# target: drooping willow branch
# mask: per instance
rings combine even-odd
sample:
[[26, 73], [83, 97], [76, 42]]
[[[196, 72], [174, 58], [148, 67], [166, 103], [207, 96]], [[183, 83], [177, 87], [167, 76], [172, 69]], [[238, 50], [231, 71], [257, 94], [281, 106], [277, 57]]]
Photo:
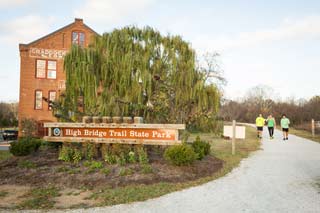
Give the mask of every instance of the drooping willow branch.
[[205, 74], [197, 69], [195, 51], [180, 36], [163, 36], [157, 31], [149, 27], [141, 29], [134, 27], [126, 27], [96, 37], [87, 49], [74, 45], [64, 60], [64, 69], [66, 73], [66, 95], [61, 101], [64, 107], [73, 111], [77, 111], [77, 103], [80, 92], [84, 99], [84, 113], [92, 115], [121, 116], [141, 115], [149, 122], [191, 122], [199, 115], [216, 113], [218, 109], [220, 94], [216, 86], [205, 82]]

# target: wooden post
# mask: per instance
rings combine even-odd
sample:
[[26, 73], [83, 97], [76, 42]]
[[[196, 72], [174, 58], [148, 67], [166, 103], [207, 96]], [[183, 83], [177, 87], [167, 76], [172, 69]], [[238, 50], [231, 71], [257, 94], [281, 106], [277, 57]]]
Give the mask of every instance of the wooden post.
[[232, 155], [235, 155], [235, 147], [236, 133], [236, 122], [237, 121], [233, 120], [232, 125]]
[[315, 122], [313, 118], [311, 122], [312, 133], [312, 137], [316, 136], [315, 135]]

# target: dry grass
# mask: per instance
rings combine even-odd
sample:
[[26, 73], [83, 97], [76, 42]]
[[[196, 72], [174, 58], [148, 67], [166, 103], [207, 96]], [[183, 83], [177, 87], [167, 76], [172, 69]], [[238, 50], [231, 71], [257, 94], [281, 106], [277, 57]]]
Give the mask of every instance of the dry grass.
[[301, 137], [314, 141], [320, 143], [320, 133], [315, 134], [315, 136], [312, 136], [312, 133], [309, 131], [303, 130], [293, 129], [295, 128], [290, 128], [290, 130], [289, 134], [291, 134]]

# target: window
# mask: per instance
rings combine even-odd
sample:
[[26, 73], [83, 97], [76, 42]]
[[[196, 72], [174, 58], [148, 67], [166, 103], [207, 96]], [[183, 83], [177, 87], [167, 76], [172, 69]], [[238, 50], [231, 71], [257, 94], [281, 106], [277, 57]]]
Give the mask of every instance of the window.
[[37, 60], [36, 65], [36, 77], [39, 78], [45, 78], [46, 76], [46, 60]]
[[41, 78], [56, 79], [57, 66], [57, 62], [53, 60], [36, 59], [36, 78]]
[[49, 100], [48, 109], [51, 110], [52, 110], [52, 108], [50, 104], [51, 101], [55, 101], [56, 97], [56, 91], [49, 91], [48, 98], [49, 96]]
[[48, 59], [47, 64], [48, 64], [47, 67], [48, 68], [47, 71], [48, 69], [47, 74], [47, 78], [50, 79], [56, 79], [56, 61], [49, 61]]
[[38, 110], [42, 109], [42, 91], [40, 90], [36, 90], [35, 93], [35, 109]]
[[82, 32], [72, 32], [72, 44], [81, 45], [79, 46], [84, 46], [85, 40], [85, 34]]

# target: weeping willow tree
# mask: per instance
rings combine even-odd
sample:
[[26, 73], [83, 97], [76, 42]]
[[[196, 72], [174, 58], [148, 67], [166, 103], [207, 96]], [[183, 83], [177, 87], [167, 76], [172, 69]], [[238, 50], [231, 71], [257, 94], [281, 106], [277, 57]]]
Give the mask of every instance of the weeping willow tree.
[[64, 69], [66, 73], [66, 89], [65, 96], [62, 101], [63, 108], [77, 113], [79, 96], [83, 97], [84, 105], [84, 114], [90, 115], [113, 116], [143, 116], [148, 123], [162, 122], [178, 123], [183, 122], [188, 124], [197, 122], [204, 117], [216, 115], [220, 98], [219, 91], [215, 85], [206, 83], [205, 74], [197, 69], [195, 51], [180, 36], [163, 36], [157, 31], [149, 27], [141, 29], [134, 27], [127, 27], [97, 36], [87, 49], [74, 45], [64, 59]]

